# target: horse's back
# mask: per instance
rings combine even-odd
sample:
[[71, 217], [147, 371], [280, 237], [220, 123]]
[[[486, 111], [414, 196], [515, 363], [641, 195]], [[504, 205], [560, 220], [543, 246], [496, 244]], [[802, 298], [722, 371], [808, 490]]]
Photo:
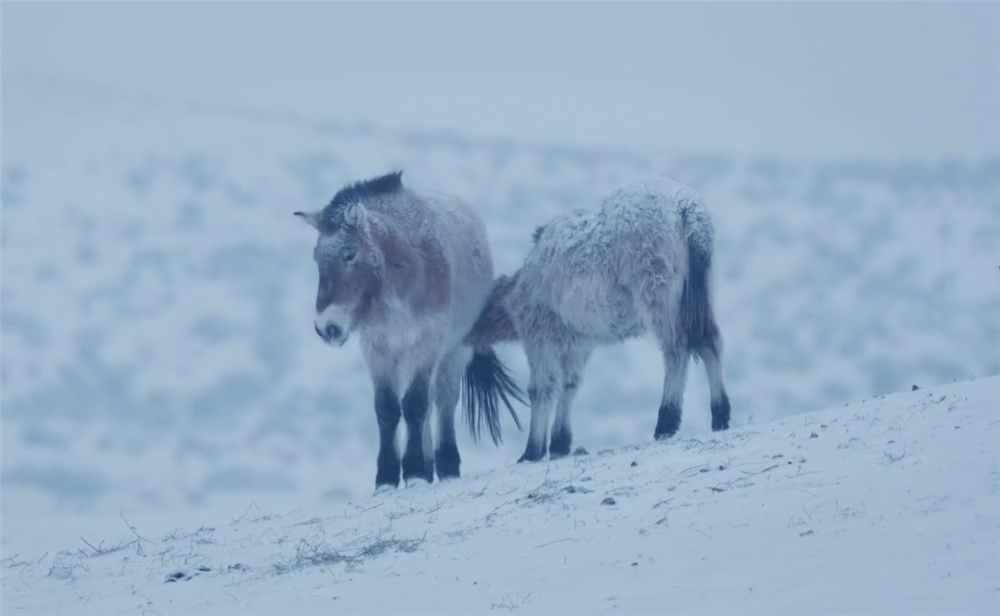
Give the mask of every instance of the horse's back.
[[544, 252], [571, 260], [580, 260], [583, 264], [592, 265], [597, 259], [607, 263], [607, 257], [612, 257], [612, 263], [617, 263], [628, 254], [619, 254], [620, 249], [627, 247], [629, 252], [635, 248], [660, 247], [655, 244], [675, 240], [682, 224], [680, 207], [682, 203], [700, 203], [700, 198], [691, 188], [672, 180], [663, 179], [636, 183], [618, 190], [588, 207], [575, 210], [558, 217], [543, 227], [537, 238], [537, 252]]
[[607, 235], [611, 241], [636, 249], [663, 249], [663, 243], [676, 242], [682, 234], [682, 204], [698, 204], [701, 198], [689, 187], [669, 179], [658, 179], [632, 184], [616, 191], [598, 202], [594, 209], [594, 219], [607, 221], [601, 233]]
[[635, 296], [649, 286], [651, 277], [666, 282], [666, 287], [677, 290], [677, 299], [688, 267], [682, 207], [700, 207], [698, 195], [685, 185], [666, 179], [636, 183], [618, 190], [589, 207], [575, 210], [553, 219], [538, 234], [535, 245], [518, 274], [517, 283], [510, 300], [527, 312], [531, 305], [546, 307], [572, 329], [605, 341], [627, 338], [641, 333], [646, 327], [645, 316]]

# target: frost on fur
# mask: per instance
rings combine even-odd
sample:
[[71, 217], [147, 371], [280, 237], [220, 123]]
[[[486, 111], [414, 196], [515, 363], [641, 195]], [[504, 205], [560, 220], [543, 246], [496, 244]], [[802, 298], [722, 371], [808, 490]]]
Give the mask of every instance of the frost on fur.
[[[509, 398], [518, 399], [521, 394], [487, 343], [470, 344], [463, 340], [494, 287], [492, 262], [484, 225], [474, 209], [454, 197], [420, 195], [403, 187], [400, 171], [346, 186], [322, 210], [310, 213], [295, 212], [320, 233], [313, 253], [319, 272], [314, 329], [326, 343], [340, 347], [356, 331], [375, 387], [375, 409], [380, 435], [376, 480], [377, 489], [398, 486], [401, 474], [408, 485], [459, 476], [460, 461], [454, 430], [454, 413], [464, 386], [472, 433], [477, 436], [484, 423], [495, 443], [500, 439], [498, 404], [506, 404], [517, 422]], [[401, 459], [395, 442], [399, 423], [406, 422], [407, 443]], [[437, 417], [437, 447], [430, 422], [435, 410]]]
[[728, 429], [730, 410], [722, 369], [722, 342], [713, 312], [710, 284], [714, 233], [709, 215], [692, 189], [669, 180], [658, 180], [628, 186], [604, 198], [592, 208], [573, 210], [554, 219], [535, 230], [533, 247], [519, 270], [511, 277], [497, 278], [487, 303], [466, 339], [475, 347], [516, 340], [523, 344], [531, 371], [528, 392], [532, 411], [528, 443], [521, 461], [536, 461], [549, 453], [553, 458], [568, 454], [571, 443], [570, 410], [587, 361], [594, 348], [650, 333], [660, 341], [665, 367], [663, 394], [654, 435], [658, 439], [671, 437], [679, 427], [688, 360], [692, 355], [703, 360], [711, 388], [712, 428], [718, 430]]

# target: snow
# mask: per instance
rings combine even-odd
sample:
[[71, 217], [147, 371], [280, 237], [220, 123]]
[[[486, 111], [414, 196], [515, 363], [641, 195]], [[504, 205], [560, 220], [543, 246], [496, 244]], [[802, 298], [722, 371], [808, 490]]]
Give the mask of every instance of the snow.
[[716, 433], [597, 451], [552, 462], [507, 465], [446, 483], [386, 491], [341, 506], [271, 511], [252, 503], [242, 512], [187, 526], [171, 525], [167, 517], [144, 519], [111, 516], [79, 529], [83, 536], [52, 555], [6, 554], [3, 563], [4, 605], [11, 613], [148, 614], [490, 613], [503, 610], [533, 613], [749, 613], [988, 614], [1000, 610], [1000, 475], [996, 446], [1000, 438], [1000, 376], [885, 396], [854, 404]]
[[[998, 609], [998, 379], [1000, 372], [1000, 149], [996, 144], [996, 28], [985, 18], [967, 31], [945, 5], [913, 9], [943, 35], [886, 42], [891, 58], [871, 53], [872, 73], [848, 76], [889, 83], [863, 111], [852, 97], [843, 116], [779, 89], [756, 88], [788, 102], [755, 126], [742, 115], [762, 112], [752, 96], [732, 96], [747, 109], [720, 108], [725, 124], [688, 88], [697, 105], [675, 107], [667, 134], [618, 123], [610, 103], [631, 91], [577, 99], [564, 124], [522, 111], [547, 97], [539, 90], [508, 117], [484, 106], [441, 126], [424, 111], [443, 100], [427, 93], [409, 113], [372, 104], [383, 83], [353, 100], [337, 88], [352, 81], [332, 70], [324, 92], [281, 87], [312, 73], [276, 53], [254, 71], [222, 73], [220, 59], [200, 47], [165, 46], [151, 61], [149, 26], [119, 28], [136, 45], [116, 48], [113, 20], [78, 21], [72, 8], [21, 20], [31, 5], [4, 5], [2, 232], [2, 605], [4, 613], [292, 613], [440, 611], [997, 613]], [[660, 353], [650, 339], [597, 350], [587, 369], [574, 408], [574, 437], [591, 455], [517, 466], [527, 436], [505, 418], [502, 448], [459, 434], [463, 479], [373, 495], [377, 434], [371, 386], [356, 340], [332, 350], [314, 334], [315, 233], [291, 214], [319, 209], [344, 185], [399, 169], [408, 188], [459, 195], [483, 213], [498, 273], [512, 273], [527, 255], [535, 227], [637, 180], [669, 176], [702, 194], [716, 226], [715, 297], [733, 414], [730, 433], [711, 434], [707, 384], [700, 365], [691, 365], [680, 434], [668, 443], [651, 442], [663, 380]], [[941, 98], [924, 97], [896, 66], [916, 48], [941, 62], [912, 73]], [[701, 76], [728, 93], [722, 66], [698, 55], [679, 85]], [[501, 53], [492, 76], [510, 97], [535, 91], [510, 81]], [[773, 41], [775, 54], [790, 41], [756, 34], [788, 25], [757, 14], [752, 36]], [[523, 386], [528, 368], [517, 346], [498, 349]], [[845, 138], [793, 122], [777, 131], [780, 110]], [[490, 90], [440, 110], [472, 109]], [[830, 88], [858, 85], [829, 71]], [[343, 98], [374, 115], [354, 119]], [[341, 24], [348, 44], [366, 30]], [[227, 87], [262, 96], [223, 99]], [[675, 21], [681, 44], [698, 34]], [[948, 57], [978, 58], [951, 72]], [[875, 35], [850, 52], [865, 58]], [[844, 58], [825, 48], [823, 67]], [[929, 105], [898, 110], [901, 98]], [[402, 69], [421, 65], [417, 50]], [[266, 67], [287, 68], [286, 82]], [[856, 26], [876, 34], [879, 21]], [[739, 83], [760, 86], [748, 72]]]

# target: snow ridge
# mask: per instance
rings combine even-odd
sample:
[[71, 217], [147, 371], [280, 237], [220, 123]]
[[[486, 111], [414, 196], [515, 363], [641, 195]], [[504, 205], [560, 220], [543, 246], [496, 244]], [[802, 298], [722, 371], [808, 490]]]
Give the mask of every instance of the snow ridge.
[[380, 493], [340, 509], [268, 513], [253, 505], [228, 521], [214, 520], [196, 528], [155, 534], [121, 515], [116, 536], [100, 541], [90, 536], [54, 555], [5, 554], [2, 564], [4, 608], [14, 613], [83, 614], [154, 613], [487, 613], [497, 609], [586, 614], [671, 613], [995, 613], [1000, 606], [1000, 473], [995, 446], [1000, 439], [1000, 377], [884, 396], [836, 409], [716, 433], [577, 455], [555, 462], [508, 466], [450, 482]]

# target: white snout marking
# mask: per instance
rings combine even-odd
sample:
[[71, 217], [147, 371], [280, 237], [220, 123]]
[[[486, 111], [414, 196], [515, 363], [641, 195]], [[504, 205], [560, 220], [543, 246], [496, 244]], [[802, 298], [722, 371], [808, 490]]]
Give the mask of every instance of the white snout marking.
[[[347, 340], [351, 330], [351, 316], [348, 310], [341, 306], [331, 305], [325, 308], [322, 312], [318, 313], [315, 319], [315, 325], [316, 329], [328, 344], [339, 346], [343, 345]], [[325, 334], [331, 329], [331, 325], [338, 334], [328, 338]]]

